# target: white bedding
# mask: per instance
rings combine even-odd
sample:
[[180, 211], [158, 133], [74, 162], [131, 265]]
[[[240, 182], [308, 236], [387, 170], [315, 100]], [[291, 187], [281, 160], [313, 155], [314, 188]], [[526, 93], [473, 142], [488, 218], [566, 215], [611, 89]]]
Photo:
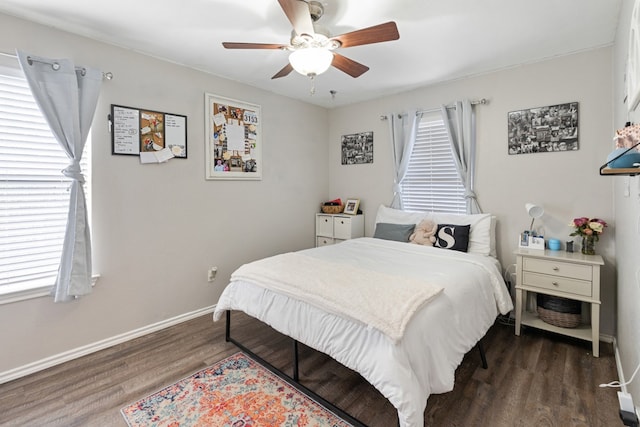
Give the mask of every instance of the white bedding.
[[407, 326], [403, 337], [396, 343], [377, 329], [246, 281], [232, 280], [221, 296], [214, 313], [214, 319], [218, 320], [226, 309], [240, 310], [270, 325], [280, 332], [329, 355], [342, 364], [358, 372], [373, 385], [396, 407], [401, 427], [423, 427], [423, 416], [428, 396], [432, 393], [443, 393], [453, 389], [455, 370], [464, 356], [488, 330], [499, 312], [506, 314], [513, 306], [495, 258], [417, 245], [370, 238], [359, 238], [332, 245], [301, 251], [303, 254], [334, 262], [345, 263], [387, 274], [398, 274], [414, 278], [429, 278], [429, 282], [442, 286], [444, 290], [415, 314]]

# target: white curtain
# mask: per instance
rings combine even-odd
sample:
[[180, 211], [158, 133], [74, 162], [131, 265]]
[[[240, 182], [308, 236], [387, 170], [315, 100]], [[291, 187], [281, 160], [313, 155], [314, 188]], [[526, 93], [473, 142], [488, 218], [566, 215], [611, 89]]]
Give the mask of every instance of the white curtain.
[[466, 210], [468, 214], [481, 213], [481, 209], [477, 200], [474, 190], [475, 158], [476, 145], [475, 124], [475, 116], [473, 108], [469, 100], [456, 101], [453, 108], [448, 108], [442, 104], [441, 111], [445, 126], [452, 149], [453, 156], [459, 176], [465, 189]]
[[397, 209], [402, 209], [402, 183], [407, 171], [408, 165], [416, 138], [418, 121], [417, 110], [414, 109], [409, 111], [405, 114], [391, 113], [387, 115], [390, 131], [390, 137], [392, 145], [394, 164], [394, 184], [393, 191], [394, 195], [392, 200], [391, 207]]
[[18, 50], [18, 59], [34, 97], [58, 142], [70, 160], [69, 166], [62, 171], [63, 175], [71, 179], [69, 211], [62, 255], [53, 293], [55, 302], [68, 301], [91, 292], [91, 280], [92, 270], [90, 234], [84, 188], [84, 177], [81, 172], [80, 161], [96, 107], [102, 81], [102, 71], [86, 67], [76, 67], [71, 60], [42, 58]]

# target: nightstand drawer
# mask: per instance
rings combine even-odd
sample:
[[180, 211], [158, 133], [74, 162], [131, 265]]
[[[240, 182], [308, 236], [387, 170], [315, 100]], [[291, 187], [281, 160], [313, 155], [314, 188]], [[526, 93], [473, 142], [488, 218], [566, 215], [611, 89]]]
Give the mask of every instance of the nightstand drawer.
[[523, 285], [578, 295], [590, 297], [592, 294], [592, 282], [551, 275], [536, 273], [525, 271], [523, 273]]
[[534, 258], [523, 258], [523, 270], [533, 272], [582, 280], [592, 281], [592, 266], [586, 265], [562, 262], [557, 262], [549, 260], [545, 260]]

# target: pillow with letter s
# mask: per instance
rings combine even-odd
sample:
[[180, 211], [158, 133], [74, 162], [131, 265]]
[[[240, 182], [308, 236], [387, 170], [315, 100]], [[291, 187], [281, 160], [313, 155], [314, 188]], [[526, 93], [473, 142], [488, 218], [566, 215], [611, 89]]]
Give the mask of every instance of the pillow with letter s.
[[434, 244], [434, 247], [459, 251], [463, 252], [467, 252], [469, 241], [470, 225], [446, 224], [438, 224], [436, 235], [436, 240]]

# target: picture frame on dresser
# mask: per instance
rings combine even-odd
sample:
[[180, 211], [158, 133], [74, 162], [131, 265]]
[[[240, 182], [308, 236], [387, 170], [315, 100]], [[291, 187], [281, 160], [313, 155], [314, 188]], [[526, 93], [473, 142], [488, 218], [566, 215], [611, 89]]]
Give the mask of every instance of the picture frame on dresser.
[[359, 203], [359, 199], [348, 199], [345, 204], [344, 210], [343, 213], [349, 215], [356, 215], [358, 212]]

